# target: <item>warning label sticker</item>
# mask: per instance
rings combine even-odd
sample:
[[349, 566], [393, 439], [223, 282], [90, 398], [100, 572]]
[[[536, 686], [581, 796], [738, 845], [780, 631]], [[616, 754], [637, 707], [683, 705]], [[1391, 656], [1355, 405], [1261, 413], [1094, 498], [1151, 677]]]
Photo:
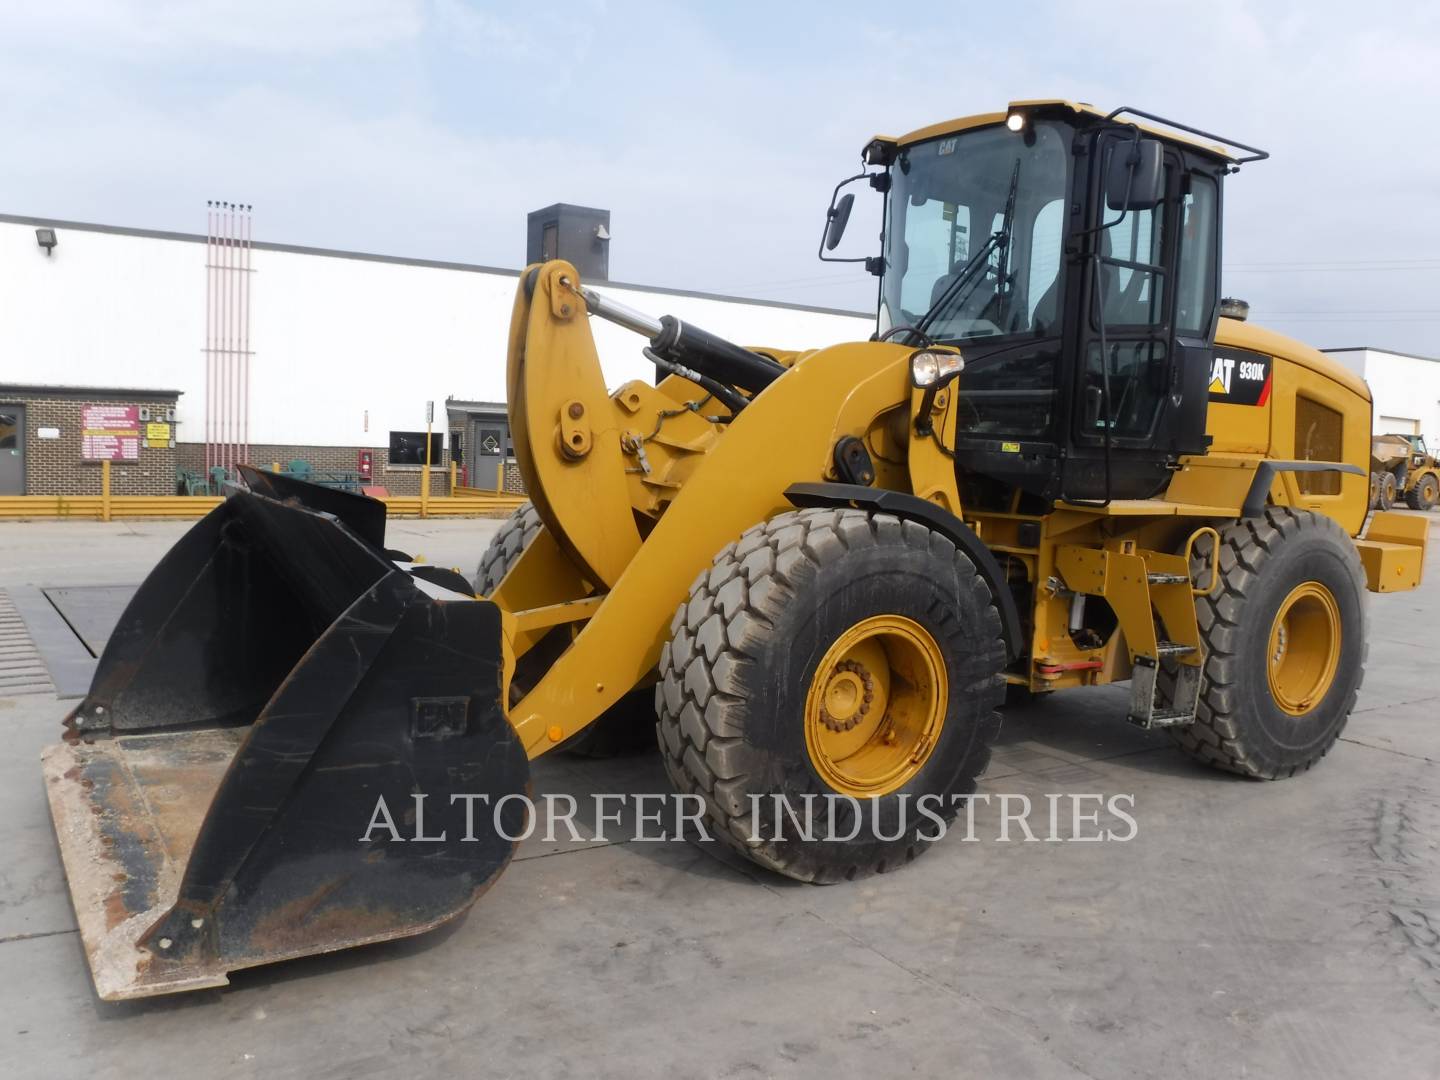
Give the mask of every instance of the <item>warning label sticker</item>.
[[1209, 386], [1209, 399], [1214, 402], [1254, 406], [1263, 406], [1269, 402], [1272, 378], [1272, 359], [1267, 355], [1241, 350], [1216, 348], [1214, 355]]

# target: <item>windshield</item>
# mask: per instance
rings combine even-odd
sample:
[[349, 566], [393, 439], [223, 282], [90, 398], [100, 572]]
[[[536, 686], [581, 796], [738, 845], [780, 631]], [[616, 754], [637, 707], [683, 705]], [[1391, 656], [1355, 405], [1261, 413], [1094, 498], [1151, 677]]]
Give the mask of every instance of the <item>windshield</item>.
[[[902, 150], [893, 167], [885, 245], [886, 269], [882, 288], [881, 329], [929, 320], [926, 332], [936, 340], [955, 341], [1019, 334], [1042, 336], [1057, 332], [1064, 211], [1070, 158], [1066, 127], [1041, 121], [1016, 134], [1001, 124], [919, 143]], [[981, 265], [967, 265], [978, 256]]]

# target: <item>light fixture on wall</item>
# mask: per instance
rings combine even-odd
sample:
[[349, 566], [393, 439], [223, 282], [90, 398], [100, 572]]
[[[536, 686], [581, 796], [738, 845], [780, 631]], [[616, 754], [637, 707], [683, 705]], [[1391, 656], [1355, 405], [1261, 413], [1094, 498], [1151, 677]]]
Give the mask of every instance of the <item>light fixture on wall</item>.
[[44, 249], [48, 258], [51, 255], [58, 242], [57, 236], [54, 228], [36, 228], [37, 244]]

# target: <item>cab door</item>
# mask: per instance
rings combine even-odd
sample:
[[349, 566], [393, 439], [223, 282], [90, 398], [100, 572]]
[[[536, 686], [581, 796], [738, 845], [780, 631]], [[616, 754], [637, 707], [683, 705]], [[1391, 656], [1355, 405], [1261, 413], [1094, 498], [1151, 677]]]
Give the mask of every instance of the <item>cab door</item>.
[[1110, 210], [1102, 182], [1113, 155], [1126, 153], [1135, 136], [1132, 128], [1100, 131], [1092, 164], [1091, 222], [1075, 368], [1077, 383], [1071, 417], [1072, 450], [1067, 461], [1065, 496], [1087, 500], [1149, 497], [1163, 487], [1178, 455], [1204, 451], [1206, 402], [1218, 274], [1218, 185], [1212, 177], [1197, 179], [1189, 161], [1172, 146], [1165, 147], [1163, 199], [1150, 209]]

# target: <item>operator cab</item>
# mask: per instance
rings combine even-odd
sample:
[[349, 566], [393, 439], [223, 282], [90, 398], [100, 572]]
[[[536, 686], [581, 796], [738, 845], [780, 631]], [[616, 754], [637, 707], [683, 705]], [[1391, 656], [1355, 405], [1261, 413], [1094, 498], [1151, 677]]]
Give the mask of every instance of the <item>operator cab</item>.
[[1216, 138], [1165, 120], [1163, 130], [1136, 121], [1155, 118], [1128, 108], [1105, 115], [1088, 106], [1056, 101], [1013, 104], [1008, 111], [937, 125], [898, 140], [876, 139], [865, 148], [866, 163], [886, 170], [865, 175], [886, 197], [882, 258], [866, 261], [881, 277], [877, 334], [903, 343], [956, 345], [965, 359], [958, 381], [957, 470], [987, 476], [1045, 499], [1088, 502], [1150, 497], [1163, 487], [1181, 455], [1205, 452], [1208, 391], [1219, 295], [1221, 184], [1225, 172], [1265, 154], [1229, 141], [1251, 155], [1243, 157], [1180, 133]]

